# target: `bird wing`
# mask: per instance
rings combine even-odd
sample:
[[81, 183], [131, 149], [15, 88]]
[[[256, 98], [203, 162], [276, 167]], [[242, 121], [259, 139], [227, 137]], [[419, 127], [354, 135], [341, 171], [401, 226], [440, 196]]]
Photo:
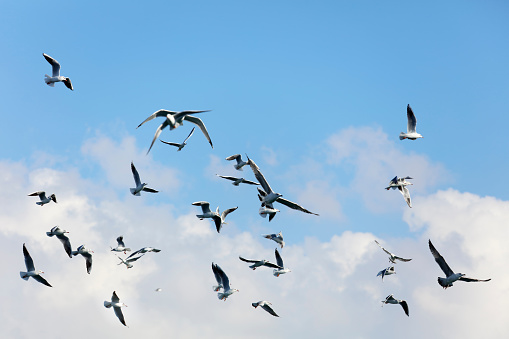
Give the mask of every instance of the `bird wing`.
[[211, 139], [203, 122], [200, 118], [188, 115], [185, 115], [184, 120], [190, 121], [192, 123], [196, 124], [201, 130], [203, 134], [204, 134], [212, 148], [213, 148], [213, 145]]
[[435, 260], [447, 277], [448, 277], [455, 273], [452, 270], [448, 265], [445, 260], [435, 248], [429, 239], [429, 247], [432, 254], [435, 259]]
[[212, 263], [212, 270], [214, 274], [216, 280], [219, 285], [223, 284], [222, 283], [221, 276], [220, 272], [217, 267], [219, 267], [216, 264]]
[[121, 307], [113, 307], [115, 313], [117, 317], [124, 326], [126, 326], [125, 320], [122, 312]]
[[70, 78], [66, 77], [62, 82], [63, 82], [65, 86], [71, 90], [73, 90], [73, 88]]
[[413, 259], [407, 259], [396, 256], [394, 256], [394, 260], [395, 259], [405, 262], [411, 261]]
[[172, 146], [179, 147], [182, 145], [178, 143], [177, 143], [162, 141], [164, 140], [159, 140], [164, 143]]
[[35, 267], [32, 259], [27, 249], [26, 248], [25, 244], [23, 244], [23, 251], [25, 262], [25, 266], [26, 264], [27, 271], [35, 271]]
[[265, 266], [273, 268], [282, 269], [283, 269], [283, 267], [279, 265], [274, 264], [269, 262], [266, 262], [262, 265]]
[[227, 276], [223, 270], [216, 264], [215, 266], [216, 266], [217, 271], [220, 276], [224, 291], [226, 291], [230, 290], [229, 280]]
[[254, 260], [246, 259], [240, 256], [239, 255], [239, 259], [245, 262], [251, 263], [255, 263], [259, 261], [260, 260]]
[[131, 168], [133, 175], [136, 186], [140, 186], [141, 184], [141, 182], [139, 174], [134, 165], [132, 161], [131, 163]]
[[90, 274], [92, 266], [92, 254], [88, 253], [84, 253], [86, 254], [81, 254], [85, 257], [86, 263], [87, 273]]
[[265, 303], [266, 304], [261, 305], [262, 308], [269, 313], [274, 316], [279, 317], [269, 305]]
[[234, 211], [238, 208], [238, 206], [234, 208], [230, 208], [225, 210], [221, 213], [221, 219], [224, 220], [228, 214], [229, 214]]
[[312, 214], [318, 216], [320, 215], [315, 213], [314, 213], [293, 202], [283, 198], [279, 197], [276, 201], [293, 209], [301, 211], [305, 213]]
[[234, 154], [236, 155], [232, 155], [224, 159], [229, 161], [234, 160], [238, 158], [240, 159], [241, 155], [239, 154]]
[[156, 118], [157, 117], [167, 117], [169, 113], [170, 115], [175, 114], [178, 112], [163, 110], [158, 110], [151, 115], [140, 124], [139, 125], [137, 128], [138, 128], [144, 124], [145, 123]]
[[212, 218], [215, 224], [217, 232], [220, 233], [220, 231], [222, 227], [222, 221], [220, 216], [214, 215]]
[[164, 128], [169, 125], [168, 119], [166, 119], [158, 128], [156, 131], [156, 132], [149, 148], [147, 152], [147, 154], [149, 153], [152, 147], [155, 142], [155, 141], [159, 136]]
[[199, 201], [201, 202], [196, 202], [192, 203], [192, 205], [197, 206], [201, 206], [203, 214], [204, 213], [210, 213], [210, 206], [209, 202], [203, 201]]
[[156, 190], [148, 187], [144, 187], [142, 190], [146, 192], [154, 193], [158, 193], [159, 191]]
[[52, 76], [54, 77], [59, 76], [60, 72], [60, 64], [55, 59], [48, 55], [44, 53], [43, 54], [44, 58], [52, 65]]
[[262, 187], [266, 194], [271, 194], [272, 190], [270, 186], [264, 177], [259, 168], [254, 161], [247, 157], [248, 158], [248, 162], [256, 178]]
[[123, 241], [123, 236], [118, 236], [116, 240], [118, 244], [118, 246], [125, 247], [125, 245]]
[[193, 127], [193, 128], [187, 137], [183, 142], [184, 145], [188, 139], [192, 136], [195, 130], [195, 127]]
[[146, 254], [142, 254], [141, 256], [135, 258], [127, 259], [126, 258], [126, 262], [132, 262], [136, 261], [145, 255]]
[[39, 196], [39, 198], [42, 194], [45, 198], [45, 192], [43, 191], [39, 191], [32, 193], [27, 196]]
[[407, 127], [407, 133], [415, 133], [416, 129], [416, 119], [412, 109], [408, 103], [407, 108], [407, 120], [408, 118]]
[[464, 277], [460, 277], [459, 280], [467, 282], [486, 282], [491, 280], [491, 278], [489, 279], [485, 279], [485, 280], [470, 278]]
[[401, 305], [404, 310], [406, 315], [409, 316], [409, 311], [407, 302], [404, 300], [402, 300], [398, 303]]
[[398, 188], [401, 193], [404, 197], [405, 200], [410, 208], [412, 207], [411, 202], [410, 194], [408, 188], [405, 186], [398, 186]]
[[281, 256], [280, 255], [280, 254], [277, 249], [276, 247], [275, 252], [275, 254], [277, 265], [283, 268], [284, 266], [284, 264]]
[[261, 184], [248, 180], [244, 179], [243, 178], [242, 183], [253, 185], [259, 185]]
[[35, 276], [32, 276], [35, 280], [47, 286], [51, 287], [53, 286], [49, 284], [48, 281], [45, 280], [42, 276], [38, 275], [33, 275]]
[[393, 256], [394, 256], [393, 254], [380, 245], [378, 241], [376, 240], [374, 240], [379, 247], [386, 253], [392, 257]]
[[57, 235], [57, 238], [60, 240], [64, 247], [65, 251], [68, 255], [71, 259], [72, 258], [71, 251], [72, 253], [72, 249], [70, 241], [68, 237], [62, 234], [63, 235]]
[[234, 177], [230, 176], [223, 176], [215, 174], [217, 175], [217, 176], [228, 180], [235, 181], [239, 179], [239, 178]]
[[136, 255], [137, 254], [142, 252], [144, 248], [141, 249], [134, 252], [125, 259], [128, 259]]

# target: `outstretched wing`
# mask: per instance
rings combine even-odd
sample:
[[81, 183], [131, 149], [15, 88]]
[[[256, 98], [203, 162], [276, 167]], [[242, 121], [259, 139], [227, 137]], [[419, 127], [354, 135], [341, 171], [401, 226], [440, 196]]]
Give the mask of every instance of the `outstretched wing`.
[[213, 148], [213, 145], [211, 139], [203, 122], [200, 118], [189, 115], [185, 115], [184, 119], [193, 123], [199, 127], [207, 139], [212, 148]]
[[116, 315], [120, 322], [125, 326], [126, 326], [125, 320], [122, 312], [121, 307], [113, 307]]
[[35, 271], [35, 267], [32, 259], [27, 249], [26, 248], [25, 244], [23, 244], [23, 251], [25, 262], [26, 267], [28, 272], [33, 271]]
[[221, 285], [222, 284], [221, 275], [217, 265], [213, 263], [212, 264], [212, 270], [214, 274], [216, 280], [219, 285]]
[[467, 282], [486, 282], [492, 280], [490, 279], [492, 278], [483, 280], [477, 279], [464, 277], [460, 277], [459, 280]]
[[409, 316], [409, 311], [407, 302], [404, 300], [400, 301], [399, 303], [402, 307], [404, 310], [406, 315]]
[[238, 158], [239, 160], [241, 157], [241, 155], [239, 154], [234, 154], [236, 155], [232, 155], [224, 159], [229, 161], [234, 160]]
[[216, 264], [215, 266], [217, 270], [217, 271], [221, 278], [221, 282], [223, 286], [224, 291], [226, 291], [230, 290], [229, 280], [227, 276], [223, 270]]
[[123, 241], [123, 236], [118, 236], [116, 240], [118, 244], [118, 246], [123, 247], [125, 247], [125, 245]]
[[272, 190], [270, 186], [264, 177], [259, 168], [254, 161], [247, 157], [248, 161], [249, 164], [256, 178], [262, 187], [263, 189], [266, 194], [271, 194]]
[[268, 304], [265, 304], [261, 306], [263, 309], [269, 313], [274, 316], [279, 317], [274, 311]]
[[277, 249], [276, 247], [275, 252], [275, 254], [277, 265], [283, 268], [284, 266], [284, 264], [281, 256], [280, 255], [280, 254]]
[[143, 190], [143, 191], [153, 193], [157, 193], [160, 192], [156, 190], [148, 187], [144, 187]]
[[158, 128], [156, 131], [156, 132], [149, 148], [147, 152], [147, 154], [149, 153], [155, 142], [155, 141], [159, 136], [164, 128], [169, 125], [168, 119], [166, 119]]
[[221, 215], [221, 219], [224, 220], [228, 214], [229, 214], [234, 211], [238, 208], [238, 206], [234, 208], [230, 208], [223, 211]]
[[53, 286], [49, 284], [42, 276], [38, 275], [33, 275], [35, 276], [32, 276], [35, 280], [47, 286], [51, 287]]
[[69, 238], [66, 236], [62, 234], [63, 235], [57, 235], [57, 238], [60, 240], [64, 247], [65, 251], [71, 259], [72, 257], [71, 253], [72, 251], [72, 250]]
[[412, 207], [411, 202], [410, 194], [408, 188], [405, 186], [398, 186], [398, 188], [401, 193], [404, 197], [405, 200], [410, 208]]
[[178, 143], [177, 143], [162, 141], [164, 140], [159, 140], [164, 143], [172, 146], [179, 147], [182, 145]]
[[201, 202], [196, 202], [192, 203], [192, 205], [197, 206], [201, 206], [203, 214], [204, 213], [210, 213], [210, 206], [209, 202], [203, 201], [199, 201]]
[[141, 184], [141, 182], [139, 174], [134, 165], [132, 161], [131, 163], [131, 168], [133, 175], [136, 186], [140, 186]]
[[376, 240], [374, 240], [377, 245], [386, 253], [391, 256], [395, 256], [393, 254], [380, 245], [378, 241]]
[[175, 114], [178, 112], [163, 110], [158, 110], [151, 115], [140, 124], [139, 124], [137, 128], [138, 128], [144, 124], [145, 123], [156, 118], [157, 117], [167, 117], [168, 114]]
[[282, 269], [283, 269], [283, 267], [279, 265], [274, 264], [269, 262], [266, 262], [262, 265], [265, 266], [273, 268]]
[[283, 198], [279, 197], [276, 201], [289, 207], [293, 209], [301, 211], [305, 213], [312, 214], [318, 216], [320, 215], [315, 213], [314, 213], [293, 202]]
[[245, 262], [251, 263], [255, 263], [259, 261], [258, 260], [254, 260], [246, 259], [240, 256], [239, 255], [239, 259]]
[[185, 144], [187, 141], [193, 134], [195, 130], [195, 127], [193, 127], [193, 128], [187, 137], [183, 142]]
[[55, 77], [60, 75], [60, 64], [55, 59], [48, 55], [44, 53], [43, 54], [44, 58], [51, 64], [52, 68], [52, 76]]
[[407, 126], [407, 133], [415, 133], [416, 129], [416, 119], [412, 109], [408, 103], [407, 108], [407, 121], [408, 119]]
[[435, 248], [429, 239], [429, 247], [432, 254], [435, 259], [435, 260], [447, 277], [448, 277], [455, 273], [452, 270], [448, 265], [445, 260]]

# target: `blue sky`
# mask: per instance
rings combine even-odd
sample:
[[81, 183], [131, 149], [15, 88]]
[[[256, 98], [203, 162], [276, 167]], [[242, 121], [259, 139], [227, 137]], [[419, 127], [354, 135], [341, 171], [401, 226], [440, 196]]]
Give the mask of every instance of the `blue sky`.
[[[36, 212], [47, 224], [21, 229], [4, 228], [4, 242], [13, 243], [13, 289], [24, 283], [15, 275], [22, 266], [21, 243], [33, 239], [33, 250], [48, 241], [43, 233], [61, 222], [69, 229], [84, 225], [83, 241], [101, 246], [122, 235], [150, 240], [150, 234], [157, 228], [159, 246], [186, 226], [213, 239], [219, 238], [204, 229], [213, 223], [193, 219], [199, 210], [190, 204], [203, 199], [222, 209], [239, 205], [222, 232], [222, 259], [237, 257], [239, 248], [226, 245], [252, 236], [253, 248], [274, 251], [258, 234], [283, 231], [292, 257], [309, 256], [322, 260], [319, 254], [352, 237], [371, 242], [357, 257], [367, 265], [381, 254], [371, 238], [391, 239], [406, 250], [418, 245], [435, 275], [440, 273], [422, 240], [427, 236], [443, 236], [444, 245], [458, 234], [464, 241], [464, 251], [479, 237], [475, 223], [460, 230], [433, 218], [436, 206], [452, 204], [444, 219], [456, 224], [463, 207], [495, 200], [501, 207], [485, 215], [505, 215], [508, 193], [505, 179], [509, 166], [504, 151], [509, 145], [503, 128], [508, 124], [509, 59], [507, 5], [504, 1], [392, 2], [294, 1], [263, 2], [152, 1], [143, 3], [107, 2], [71, 3], [57, 0], [54, 4], [6, 2], [0, 8], [4, 80], [0, 84], [3, 125], [0, 142], [4, 145], [0, 160], [7, 176], [4, 186], [16, 182], [5, 195], [28, 210], [4, 207], [4, 221], [12, 224], [16, 213]], [[239, 175], [224, 158], [234, 153], [248, 154], [257, 163], [273, 188], [288, 198], [321, 215], [317, 217], [279, 207], [281, 211], [271, 223], [257, 215], [258, 201], [253, 187], [234, 187], [213, 174]], [[201, 115], [215, 146], [212, 150], [198, 129], [181, 153], [157, 141], [148, 157], [144, 155], [162, 118], [135, 128], [157, 109], [182, 110], [213, 110]], [[76, 90], [72, 92], [59, 83], [54, 88], [44, 85], [44, 74], [52, 72], [42, 53], [48, 53], [62, 64], [61, 74], [70, 77]], [[409, 210], [399, 192], [382, 190], [394, 175], [415, 177], [411, 192], [415, 208]], [[134, 198], [127, 189], [133, 185], [129, 162], [134, 161], [143, 179], [162, 193]], [[417, 129], [425, 138], [415, 141], [398, 141], [398, 134], [406, 129], [406, 105], [410, 103], [417, 117]], [[60, 203], [40, 211], [27, 194], [37, 190], [55, 191]], [[180, 143], [193, 127], [188, 123], [173, 131], [164, 130], [160, 139]], [[79, 204], [66, 207], [66, 199], [84, 202], [92, 216], [74, 220], [72, 216], [86, 214]], [[149, 210], [154, 223], [138, 229], [132, 220], [142, 220]], [[203, 254], [206, 263], [218, 259], [210, 247]], [[246, 335], [241, 328], [232, 330], [232, 336]], [[158, 268], [166, 262], [160, 258], [150, 266]], [[240, 173], [253, 180], [250, 168]], [[369, 337], [368, 330], [356, 337]], [[468, 222], [482, 218], [474, 214]], [[202, 326], [213, 332], [211, 323]]]

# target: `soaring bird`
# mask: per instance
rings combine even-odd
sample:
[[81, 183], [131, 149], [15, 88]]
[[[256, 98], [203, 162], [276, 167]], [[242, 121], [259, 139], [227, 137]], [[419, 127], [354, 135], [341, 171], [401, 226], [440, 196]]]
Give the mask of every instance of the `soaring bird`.
[[236, 154], [230, 156], [225, 159], [229, 161], [236, 160], [236, 164], [234, 164], [234, 168], [237, 170], [242, 171], [244, 166], [248, 164], [248, 162], [243, 161], [241, 156], [240, 154]]
[[57, 82], [63, 82], [67, 88], [73, 90], [73, 87], [71, 81], [68, 77], [60, 76], [60, 66], [59, 62], [50, 56], [44, 53], [43, 54], [44, 58], [51, 64], [52, 68], [52, 74], [51, 78], [50, 76], [46, 74], [44, 79], [46, 84], [52, 87], [54, 87], [54, 83]]
[[27, 280], [31, 277], [37, 281], [47, 286], [52, 287], [40, 274], [44, 273], [43, 271], [39, 270], [36, 271], [35, 268], [33, 261], [29, 253], [26, 248], [25, 244], [23, 244], [23, 251], [27, 272], [20, 271], [20, 275], [22, 279]]
[[447, 278], [438, 277], [438, 283], [445, 289], [452, 287], [454, 282], [458, 280], [468, 282], [486, 282], [492, 280], [490, 279], [483, 280], [470, 278], [465, 277], [465, 274], [461, 273], [454, 273], [448, 265], [445, 260], [435, 248], [429, 239], [429, 247], [431, 252], [437, 263], [445, 274]]
[[194, 126], [193, 128], [185, 140], [181, 143], [176, 143], [168, 142], [161, 140], [160, 141], [166, 144], [173, 146], [178, 147], [177, 151], [181, 151], [186, 145], [187, 140], [191, 137], [194, 132], [195, 128]]
[[114, 248], [111, 248], [111, 251], [120, 252], [124, 252], [125, 255], [127, 251], [131, 251], [131, 249], [126, 247], [123, 241], [123, 236], [118, 236], [116, 240], [118, 245]]
[[393, 189], [398, 189], [403, 196], [405, 200], [410, 208], [412, 207], [410, 194], [408, 189], [406, 186], [410, 185], [414, 185], [413, 184], [405, 180], [408, 179], [412, 179], [412, 178], [408, 176], [404, 178], [399, 178], [396, 176], [389, 182], [389, 186], [385, 188], [386, 190]]
[[318, 214], [312, 212], [295, 203], [288, 200], [282, 198], [282, 194], [277, 193], [273, 192], [270, 186], [261, 172], [259, 168], [253, 160], [248, 157], [248, 162], [256, 178], [264, 190], [258, 188], [259, 194], [259, 198], [262, 202], [262, 206], [270, 206], [274, 202], [278, 202], [285, 205], [290, 208], [304, 212], [309, 214], [318, 215]]
[[259, 301], [257, 302], [252, 304], [253, 307], [256, 308], [259, 306], [270, 314], [276, 317], [279, 317], [269, 305], [273, 305], [270, 302], [266, 301]]
[[[240, 291], [237, 289], [232, 289], [229, 284], [229, 279], [222, 269], [218, 266], [213, 263], [212, 264], [213, 269], [215, 276], [217, 271], [216, 281], [217, 280], [219, 285], [223, 288], [223, 292], [218, 292], [218, 299], [226, 301], [227, 298], [234, 293]], [[219, 290], [219, 286], [216, 286], [217, 290]], [[218, 279], [219, 276], [220, 282]]]
[[76, 255], [80, 254], [84, 257], [86, 261], [86, 265], [87, 273], [90, 274], [92, 266], [92, 254], [90, 253], [94, 253], [94, 252], [88, 249], [86, 249], [84, 245], [82, 245], [77, 248], [77, 251], [72, 251], [72, 255], [76, 256]]
[[154, 252], [156, 253], [162, 251], [160, 250], [155, 248], [149, 247], [144, 247], [134, 252], [129, 256], [126, 258], [128, 259], [136, 255], [141, 253]]
[[258, 260], [246, 259], [240, 256], [239, 255], [239, 259], [242, 261], [250, 263], [253, 263], [253, 265], [248, 266], [254, 270], [259, 267], [261, 266], [272, 267], [270, 268], [280, 269], [284, 269], [282, 266], [271, 263], [268, 261], [264, 259], [262, 260]]
[[273, 275], [277, 277], [282, 274], [285, 274], [292, 271], [287, 268], [284, 268], [284, 264], [282, 258], [279, 253], [276, 247], [275, 251], [275, 253], [276, 261], [277, 265], [281, 267], [280, 269], [278, 268], [273, 270]]
[[272, 240], [279, 244], [281, 248], [283, 248], [285, 244], [282, 233], [281, 231], [277, 234], [272, 234], [262, 235], [264, 238]]
[[406, 139], [415, 140], [418, 138], [422, 138], [424, 137], [420, 134], [416, 132], [416, 119], [412, 109], [408, 103], [407, 108], [407, 133], [401, 132], [399, 136], [400, 141], [401, 140]]
[[146, 187], [147, 183], [141, 183], [140, 177], [139, 174], [134, 165], [132, 161], [131, 164], [131, 168], [135, 182], [136, 186], [135, 188], [130, 188], [130, 192], [134, 195], [136, 196], [140, 196], [140, 192], [143, 191], [153, 193], [158, 193], [158, 191], [148, 187]]
[[65, 230], [60, 229], [57, 225], [50, 230], [50, 232], [46, 232], [47, 236], [51, 237], [56, 236], [60, 241], [63, 245], [65, 251], [69, 257], [69, 258], [73, 258], [71, 254], [72, 250], [69, 238], [64, 234], [66, 233], [70, 233]]
[[407, 302], [404, 300], [399, 300], [394, 298], [393, 295], [394, 294], [392, 294], [385, 298], [385, 300], [380, 301], [384, 304], [400, 304], [402, 307], [406, 315], [409, 316], [409, 311]]
[[201, 206], [203, 214], [196, 215], [201, 221], [205, 218], [212, 218], [215, 224], [217, 232], [220, 233], [223, 224], [226, 224], [225, 219], [228, 214], [236, 210], [239, 207], [230, 208], [225, 210], [219, 215], [219, 207], [217, 207], [215, 212], [210, 211], [210, 204], [204, 200], [199, 202], [195, 202], [191, 205], [197, 206]]
[[144, 123], [154, 119], [157, 117], [164, 117], [165, 119], [163, 123], [157, 129], [151, 144], [147, 153], [148, 154], [153, 145], [155, 141], [159, 136], [162, 130], [168, 126], [172, 130], [182, 125], [183, 125], [184, 120], [188, 121], [198, 126], [201, 130], [207, 139], [212, 148], [213, 148], [212, 142], [205, 126], [202, 120], [192, 115], [198, 113], [209, 112], [209, 110], [195, 111], [197, 110], [179, 111], [181, 112], [174, 111], [162, 110], [158, 110], [151, 115], [145, 120], [136, 128], [138, 128], [144, 124]]
[[237, 186], [242, 183], [252, 185], [258, 185], [260, 184], [243, 178], [239, 178], [231, 176], [223, 176], [215, 174], [219, 177], [222, 178], [232, 181], [233, 181], [232, 185]]
[[39, 196], [40, 200], [39, 202], [36, 202], [36, 204], [42, 206], [52, 201], [53, 200], [56, 204], [57, 202], [55, 194], [53, 194], [48, 197], [46, 197], [46, 195], [45, 191], [38, 191], [27, 195], [30, 196]]
[[125, 264], [127, 269], [132, 268], [133, 266], [131, 263], [136, 261], [141, 258], [145, 254], [140, 255], [142, 256], [130, 258], [124, 259], [117, 255], [117, 257], [122, 261], [117, 265]]
[[384, 276], [389, 275], [396, 274], [394, 265], [384, 269], [379, 272], [378, 271], [377, 277], [380, 276], [381, 276], [383, 281]]
[[122, 312], [120, 308], [124, 306], [127, 307], [124, 303], [120, 303], [120, 300], [115, 291], [114, 291], [111, 298], [111, 302], [109, 301], [104, 301], [104, 306], [107, 308], [113, 307], [115, 313], [120, 322], [125, 326], [127, 326]]
[[411, 261], [413, 259], [406, 259], [395, 255], [387, 250], [379, 244], [377, 240], [374, 240], [377, 245], [385, 252], [389, 255], [389, 261], [392, 263], [396, 264], [396, 260], [402, 261], [405, 262]]

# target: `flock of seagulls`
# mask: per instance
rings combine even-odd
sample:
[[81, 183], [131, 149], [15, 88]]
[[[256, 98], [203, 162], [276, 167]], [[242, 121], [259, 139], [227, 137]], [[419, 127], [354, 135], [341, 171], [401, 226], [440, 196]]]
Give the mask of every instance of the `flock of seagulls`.
[[[224, 159], [228, 161], [235, 161], [234, 169], [241, 172], [248, 165], [257, 181], [253, 181], [240, 177], [228, 176], [215, 174], [221, 178], [231, 181], [234, 186], [242, 184], [257, 186], [257, 195], [260, 202], [258, 214], [264, 218], [268, 217], [270, 222], [280, 210], [274, 208], [274, 203], [279, 203], [297, 211], [317, 216], [319, 215], [292, 201], [285, 199], [282, 194], [273, 191], [268, 182], [255, 162], [246, 155], [247, 161], [243, 161], [241, 154], [234, 154]], [[213, 144], [203, 121], [194, 115], [211, 111], [203, 110], [171, 111], [162, 109], [155, 112], [139, 124], [137, 128], [156, 118], [164, 119], [157, 129], [146, 154], [148, 154], [163, 130], [168, 126], [170, 131], [182, 125], [187, 121], [199, 127], [212, 148]], [[69, 259], [80, 254], [85, 260], [87, 273], [91, 274], [92, 264], [92, 256], [94, 252], [82, 245], [73, 252], [67, 231], [56, 226], [46, 233], [48, 237], [56, 237], [62, 244]], [[446, 276], [437, 278], [439, 285], [446, 289], [452, 286], [455, 281], [476, 282], [486, 282], [492, 279], [483, 280], [468, 278], [462, 273], [454, 273], [429, 240], [429, 248], [435, 260]], [[218, 299], [223, 301], [240, 290], [231, 288], [229, 278], [220, 266], [212, 262], [212, 269], [217, 285], [213, 285], [213, 291], [217, 293]], [[239, 207], [229, 208], [220, 213], [218, 206], [214, 212], [210, 208], [210, 203], [205, 201], [199, 201], [191, 204], [202, 208], [202, 213], [195, 216], [201, 220], [208, 218], [212, 219], [219, 234], [227, 216]], [[273, 268], [273, 273], [275, 277], [292, 272], [285, 265], [281, 256], [276, 246], [275, 253], [276, 263], [272, 263], [265, 259], [249, 259], [239, 256], [240, 261], [249, 263], [253, 271], [262, 266]], [[23, 253], [27, 272], [21, 271], [20, 275], [22, 279], [27, 280], [31, 277], [38, 282], [47, 286], [52, 287], [41, 275], [45, 272], [35, 269], [33, 260], [23, 243]], [[60, 64], [53, 58], [43, 53], [44, 58], [52, 65], [52, 76], [45, 75], [45, 83], [52, 87], [58, 82], [63, 82], [66, 87], [73, 90], [72, 84], [69, 78], [60, 75]], [[399, 190], [409, 207], [413, 207], [407, 186], [414, 185], [409, 182], [412, 178], [408, 176], [400, 177], [395, 176], [389, 183], [387, 189]], [[416, 118], [409, 104], [407, 110], [407, 133], [401, 132], [399, 136], [400, 140], [408, 139], [412, 141], [423, 137], [416, 131]], [[144, 247], [123, 258], [115, 253], [120, 261], [118, 265], [125, 265], [127, 269], [132, 268], [134, 263], [149, 252], [160, 252], [161, 250], [151, 247]], [[131, 161], [131, 169], [136, 187], [130, 189], [130, 193], [135, 196], [140, 196], [140, 192], [158, 193], [157, 190], [147, 187], [147, 183], [142, 183], [138, 171]], [[104, 301], [104, 307], [113, 308], [116, 316], [123, 325], [127, 327], [121, 308], [128, 306], [121, 302], [114, 290], [110, 301]], [[38, 196], [40, 200], [36, 204], [42, 207], [52, 201], [57, 203], [55, 193], [47, 197], [45, 191], [37, 191], [27, 196]], [[397, 299], [391, 294], [382, 301], [383, 305], [388, 304], [397, 304], [401, 305], [406, 315], [409, 316], [408, 302]], [[255, 308], [260, 307], [274, 317], [280, 317], [273, 309], [270, 301], [262, 300], [251, 304]], [[127, 254], [132, 249], [125, 246], [123, 235], [116, 238], [117, 244], [116, 248], [110, 248], [112, 252]], [[393, 264], [399, 262], [408, 262], [412, 260], [395, 255], [381, 246], [379, 242], [375, 240], [376, 244], [389, 256], [389, 261]], [[281, 250], [285, 247], [282, 233], [261, 235], [267, 239], [274, 241]], [[186, 139], [181, 143], [176, 143], [159, 140], [163, 143], [175, 147], [180, 151], [184, 148], [197, 127], [193, 127]], [[396, 273], [394, 266], [390, 266], [378, 272], [377, 276], [385, 277]], [[161, 292], [162, 288], [157, 288], [155, 292]]]

